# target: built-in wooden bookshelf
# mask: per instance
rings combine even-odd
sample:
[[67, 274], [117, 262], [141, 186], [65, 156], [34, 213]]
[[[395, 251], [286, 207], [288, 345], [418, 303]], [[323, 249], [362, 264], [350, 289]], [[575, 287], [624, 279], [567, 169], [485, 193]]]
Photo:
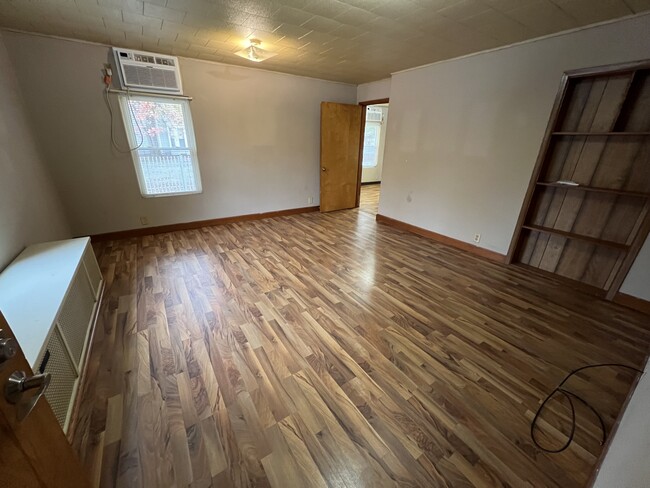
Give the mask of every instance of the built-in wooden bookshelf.
[[567, 72], [563, 78], [508, 254], [508, 261], [536, 268], [587, 284], [613, 300], [650, 231], [650, 117], [650, 60], [633, 63]]

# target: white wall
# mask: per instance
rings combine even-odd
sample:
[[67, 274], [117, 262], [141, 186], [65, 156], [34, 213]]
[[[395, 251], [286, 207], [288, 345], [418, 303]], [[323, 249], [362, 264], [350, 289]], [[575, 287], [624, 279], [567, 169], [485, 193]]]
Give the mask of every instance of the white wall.
[[391, 84], [391, 77], [377, 81], [358, 85], [357, 90], [357, 103], [367, 101], [379, 100], [383, 99], [390, 98]]
[[389, 110], [387, 105], [383, 106], [374, 106], [382, 111], [383, 121], [381, 127], [378, 148], [378, 152], [377, 165], [374, 167], [370, 167], [362, 168], [362, 182], [376, 182], [381, 181], [386, 137], [386, 130]]
[[18, 83], [15, 77], [0, 32], [0, 271], [26, 246], [33, 243], [64, 238], [69, 236], [69, 229], [58, 198], [37, 147], [37, 143], [27, 122]]
[[[482, 234], [480, 246], [501, 253], [507, 252], [562, 74], [566, 70], [650, 58], [650, 15], [634, 18], [503, 49], [448, 61], [392, 75], [390, 90], [390, 109], [379, 213], [466, 242], [471, 242], [475, 233]], [[649, 259], [637, 260], [633, 276], [641, 270], [645, 274], [641, 286], [626, 284], [627, 293], [642, 297], [650, 286]]]
[[650, 464], [648, 458], [650, 451], [650, 422], [648, 422], [648, 406], [650, 402], [650, 382], [649, 367], [647, 363], [645, 370], [623, 415], [621, 422], [615, 435], [612, 439], [608, 450], [594, 484], [592, 488], [647, 488], [650, 484]]
[[634, 265], [629, 272], [620, 290], [621, 292], [641, 298], [650, 302], [650, 238], [649, 236], [644, 245], [637, 256]]
[[[145, 199], [140, 196], [131, 157], [112, 151], [109, 141], [109, 117], [102, 98], [101, 70], [109, 55], [108, 47], [51, 38], [5, 32], [6, 44], [24, 93], [27, 108], [64, 201], [74, 234], [94, 234], [140, 227], [140, 216], [146, 216], [152, 226], [317, 205], [319, 201], [319, 163], [320, 101], [355, 103], [356, 86], [188, 59], [180, 59], [184, 91], [195, 98], [191, 104], [204, 192], [198, 195]], [[122, 122], [117, 119], [118, 137], [123, 140]]]

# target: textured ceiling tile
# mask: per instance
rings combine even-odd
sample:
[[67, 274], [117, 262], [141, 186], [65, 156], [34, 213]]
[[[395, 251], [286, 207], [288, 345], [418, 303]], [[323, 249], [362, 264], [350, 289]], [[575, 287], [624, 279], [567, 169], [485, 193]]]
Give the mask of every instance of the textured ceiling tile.
[[342, 0], [342, 2], [348, 5], [370, 11], [370, 10], [383, 0]]
[[[219, 26], [212, 26], [209, 28], [199, 29], [194, 31], [192, 35], [197, 39], [207, 42], [213, 40], [223, 42], [228, 41], [233, 37], [233, 33], [228, 25], [229, 24], [223, 24]], [[165, 26], [166, 22], [163, 22], [163, 26]]]
[[433, 9], [419, 6], [398, 17], [399, 23], [405, 26], [420, 27], [418, 26], [426, 27], [430, 26], [430, 20], [442, 17]]
[[491, 7], [497, 10], [502, 12], [506, 12], [517, 8], [536, 3], [539, 0], [482, 0], [482, 2]]
[[464, 19], [483, 12], [490, 10], [490, 7], [477, 0], [462, 0], [437, 11], [438, 14], [453, 20], [461, 21]]
[[127, 11], [140, 14], [144, 14], [144, 2], [137, 0], [98, 0], [98, 4], [120, 9], [124, 11]]
[[[238, 8], [248, 13], [264, 17], [270, 17], [277, 9], [277, 4], [269, 0], [246, 0], [238, 2]], [[229, 2], [225, 2], [228, 4]]]
[[[394, 71], [479, 51], [594, 22], [650, 10], [650, 0], [150, 0], [0, 0], [0, 26], [173, 54], [343, 81], [364, 82], [386, 77]], [[262, 47], [280, 54], [260, 65], [234, 55], [236, 51], [247, 45], [252, 37], [261, 39]]]
[[488, 10], [477, 15], [463, 20], [462, 23], [467, 26], [501, 41], [511, 43], [518, 42], [531, 36], [531, 30], [522, 24], [500, 12], [495, 10]]
[[331, 32], [331, 36], [340, 37], [348, 39], [354, 39], [358, 37], [367, 31], [361, 28], [355, 26], [344, 24], [339, 27]]
[[366, 24], [378, 16], [377, 15], [366, 10], [355, 7], [350, 7], [349, 9], [338, 15], [333, 19], [344, 24], [357, 26]]
[[207, 42], [205, 47], [214, 51], [218, 51], [224, 53], [233, 53], [236, 48], [233, 48], [232, 44], [224, 41], [219, 41], [211, 40]]
[[118, 46], [122, 47], [123, 46], [122, 42], [126, 40], [126, 34], [123, 30], [115, 29], [111, 27], [107, 27], [105, 32], [109, 39], [111, 43], [113, 43]]
[[221, 22], [215, 19], [205, 15], [197, 15], [188, 12], [184, 18], [182, 24], [199, 29], [211, 29], [222, 25], [226, 26], [227, 24]]
[[316, 1], [311, 1], [303, 7], [303, 10], [318, 15], [331, 18], [340, 15], [350, 9], [350, 6], [344, 3], [334, 0], [314, 0]]
[[143, 36], [151, 38], [153, 40], [163, 40], [171, 43], [177, 40], [178, 33], [175, 29], [166, 28], [163, 21], [163, 26], [159, 29], [154, 29], [146, 27], [147, 26], [143, 27]]
[[297, 9], [292, 7], [286, 6], [282, 6], [272, 14], [270, 17], [278, 20], [282, 23], [287, 23], [295, 25], [299, 25], [305, 22], [310, 19], [313, 15], [312, 13]]
[[150, 17], [158, 18], [169, 21], [173, 22], [182, 23], [183, 20], [186, 14], [186, 11], [181, 11], [159, 6], [159, 5], [146, 2], [144, 4], [144, 15]]
[[453, 6], [453, 5], [461, 2], [463, 0], [411, 0], [416, 4], [431, 10], [436, 11]]
[[645, 11], [650, 10], [650, 0], [625, 0], [625, 2], [635, 13], [639, 13]]
[[305, 36], [312, 32], [312, 29], [302, 26], [303, 27], [290, 24], [283, 24], [274, 31], [273, 30], [274, 34], [287, 37], [291, 39], [296, 40]]
[[422, 32], [439, 36], [443, 35], [447, 32], [455, 30], [460, 24], [456, 21], [443, 16], [437, 14], [428, 20], [427, 24], [419, 27]]
[[104, 19], [104, 23], [107, 29], [112, 30], [116, 30], [138, 34], [142, 34], [143, 26], [141, 25], [124, 22], [114, 21], [108, 19]]
[[135, 25], [140, 27], [140, 33], [143, 27], [156, 28], [160, 29], [162, 26], [162, 19], [160, 18], [149, 17], [139, 14], [123, 11], [123, 21], [126, 23]]
[[289, 6], [291, 7], [300, 9], [307, 5], [311, 1], [309, 0], [282, 0], [278, 3], [281, 3], [283, 5]]
[[321, 32], [312, 31], [306, 36], [302, 38], [308, 41], [315, 45], [321, 46], [330, 42], [331, 42], [337, 38], [330, 34], [321, 33]]
[[316, 15], [306, 22], [301, 26], [310, 30], [314, 30], [325, 33], [328, 33], [341, 26], [342, 24], [334, 20], [324, 17]]
[[272, 32], [281, 26], [282, 22], [274, 19], [253, 14], [250, 14], [242, 24], [243, 25], [251, 28], [265, 31]]
[[[90, 15], [84, 12], [77, 10], [66, 10], [62, 9], [58, 11], [58, 16], [66, 21], [78, 23], [80, 27], [84, 27], [88, 31], [100, 29], [104, 28], [103, 18], [102, 16]], [[118, 21], [122, 20], [121, 15], [118, 17], [110, 17], [113, 19]]]
[[108, 6], [101, 6], [97, 4], [90, 4], [84, 3], [78, 5], [78, 11], [86, 15], [91, 16], [102, 18], [106, 18], [114, 20], [122, 20], [122, 10]]
[[108, 43], [110, 42], [110, 38], [106, 32], [102, 32], [104, 33], [90, 33], [85, 36], [85, 40], [92, 42], [101, 43]]
[[593, 0], [554, 0], [554, 3], [562, 10], [577, 21], [581, 25], [602, 21], [614, 17], [629, 15], [634, 13], [625, 3], [623, 0], [612, 0], [595, 5]]
[[379, 2], [372, 10], [372, 12], [380, 16], [392, 19], [394, 19], [420, 8], [416, 3], [406, 0], [401, 0], [398, 2]]
[[406, 38], [410, 37], [414, 34], [414, 30], [409, 27], [401, 27], [393, 21], [384, 17], [378, 17], [368, 24], [367, 23], [368, 30], [375, 32], [384, 37], [394, 39], [401, 41]]
[[251, 33], [248, 39], [257, 39], [262, 41], [262, 46], [264, 49], [266, 45], [276, 44], [285, 37], [277, 33], [270, 32], [258, 30]]
[[578, 25], [577, 21], [571, 17], [554, 4], [547, 0], [538, 0], [537, 2], [505, 12], [506, 14], [535, 31], [546, 34], [563, 30], [574, 28]]

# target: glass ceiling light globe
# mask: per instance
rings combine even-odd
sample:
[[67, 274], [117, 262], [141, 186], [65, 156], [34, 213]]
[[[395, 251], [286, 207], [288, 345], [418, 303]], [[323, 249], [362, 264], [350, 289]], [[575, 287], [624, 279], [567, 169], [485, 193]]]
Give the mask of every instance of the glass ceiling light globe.
[[270, 58], [278, 54], [274, 53], [261, 48], [261, 41], [258, 39], [250, 39], [250, 44], [248, 47], [234, 53], [241, 57], [254, 62], [261, 62]]

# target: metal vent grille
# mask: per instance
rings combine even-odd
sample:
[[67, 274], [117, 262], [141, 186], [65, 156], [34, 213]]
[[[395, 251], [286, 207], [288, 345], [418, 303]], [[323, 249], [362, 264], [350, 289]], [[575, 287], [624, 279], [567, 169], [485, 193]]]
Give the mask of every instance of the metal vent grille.
[[49, 387], [45, 392], [45, 396], [57, 419], [62, 428], [64, 427], [68, 411], [71, 405], [71, 400], [74, 387], [77, 376], [73, 365], [66, 350], [58, 330], [55, 328], [49, 340], [47, 350], [44, 357], [50, 357], [42, 369], [42, 372], [51, 374], [51, 381]]
[[95, 300], [89, 283], [84, 270], [80, 268], [75, 275], [72, 282], [62, 309], [57, 321], [59, 327], [71, 352], [75, 364], [78, 365], [80, 361], [92, 313]]
[[164, 69], [160, 69], [149, 67], [136, 66], [124, 62], [123, 67], [126, 85], [174, 89], [178, 89], [178, 84], [174, 70]]
[[366, 121], [371, 122], [382, 122], [383, 120], [383, 114], [381, 110], [373, 109], [369, 107], [367, 111], [366, 117]]
[[102, 278], [101, 272], [92, 248], [89, 244], [84, 252], [83, 259], [83, 263], [89, 278], [92, 288], [94, 295], [97, 296]]

